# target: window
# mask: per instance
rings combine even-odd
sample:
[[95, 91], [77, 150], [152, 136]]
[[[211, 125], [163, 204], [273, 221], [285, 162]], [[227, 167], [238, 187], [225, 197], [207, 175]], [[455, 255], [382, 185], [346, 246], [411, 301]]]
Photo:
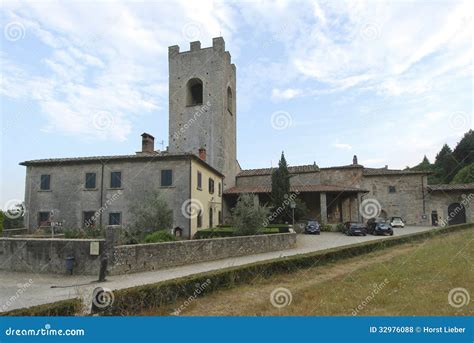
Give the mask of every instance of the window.
[[389, 193], [396, 193], [396, 187], [394, 186], [389, 186]]
[[50, 226], [50, 212], [39, 212], [38, 217], [38, 226]]
[[222, 213], [219, 209], [218, 214], [218, 224], [222, 224]]
[[231, 115], [233, 112], [233, 96], [232, 91], [230, 87], [228, 87], [227, 90], [227, 108]]
[[109, 213], [109, 225], [121, 225], [121, 213]]
[[187, 106], [189, 106], [202, 105], [203, 101], [203, 85], [201, 80], [196, 78], [189, 80], [187, 86]]
[[202, 210], [199, 210], [197, 218], [197, 227], [200, 228], [202, 227]]
[[198, 190], [202, 190], [202, 176], [201, 172], [198, 171], [197, 174], [197, 188]]
[[163, 187], [167, 187], [172, 186], [173, 179], [172, 178], [172, 170], [168, 169], [169, 170], [161, 170], [161, 186]]
[[121, 172], [111, 172], [110, 188], [121, 188]]
[[84, 211], [83, 214], [83, 226], [84, 228], [89, 227], [95, 227], [95, 211]]
[[212, 194], [214, 193], [214, 180], [211, 178], [209, 178], [208, 187], [209, 189], [209, 193]]
[[40, 184], [40, 189], [43, 190], [50, 190], [50, 175], [41, 175]]
[[222, 194], [222, 186], [220, 182], [218, 184], [218, 196], [220, 197]]
[[88, 189], [95, 189], [96, 187], [96, 173], [86, 173], [85, 182], [85, 188]]
[[213, 226], [213, 210], [211, 207], [209, 210], [209, 228], [212, 228]]

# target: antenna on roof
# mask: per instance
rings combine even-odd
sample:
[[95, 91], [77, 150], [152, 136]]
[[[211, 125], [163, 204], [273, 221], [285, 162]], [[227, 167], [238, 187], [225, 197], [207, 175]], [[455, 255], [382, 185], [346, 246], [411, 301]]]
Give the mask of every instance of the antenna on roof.
[[160, 141], [159, 144], [161, 145], [161, 149], [163, 152], [164, 148], [164, 140]]

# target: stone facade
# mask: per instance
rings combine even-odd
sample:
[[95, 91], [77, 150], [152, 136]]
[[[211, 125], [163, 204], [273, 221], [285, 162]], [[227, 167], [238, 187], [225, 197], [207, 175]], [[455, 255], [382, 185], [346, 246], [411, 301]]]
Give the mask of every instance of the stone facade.
[[178, 46], [169, 46], [169, 152], [174, 153], [192, 153], [197, 154], [200, 148], [205, 148], [207, 152], [207, 162], [226, 176], [224, 183], [224, 189], [234, 185], [236, 175], [239, 169], [236, 157], [236, 120], [237, 116], [236, 99], [236, 67], [231, 62], [231, 54], [225, 50], [225, 43], [222, 37], [213, 39], [213, 47], [201, 48], [200, 42], [192, 42], [190, 51], [181, 52]]
[[427, 195], [427, 212], [429, 216], [430, 223], [432, 224], [435, 219], [438, 221], [438, 225], [448, 224], [450, 220], [460, 209], [464, 213], [466, 222], [474, 222], [474, 184], [471, 189], [459, 190], [454, 189], [450, 190], [430, 190]]
[[[356, 163], [339, 167], [319, 168], [314, 165], [293, 166], [289, 168], [291, 191], [298, 192], [298, 197], [306, 203], [309, 211], [308, 218], [315, 218], [324, 223], [330, 223], [334, 224], [347, 221], [362, 221], [365, 220], [358, 209], [365, 199], [375, 199], [379, 205], [380, 215], [385, 217], [400, 216], [410, 225], [428, 225], [426, 197], [427, 191], [427, 174], [423, 172], [396, 170], [385, 168], [366, 168]], [[238, 194], [246, 192], [258, 193], [261, 203], [268, 203], [271, 189], [271, 168], [266, 169], [244, 170], [237, 175], [235, 187], [226, 191], [226, 200], [232, 204]]]
[[[92, 212], [96, 214], [95, 224], [100, 226], [113, 225], [109, 221], [111, 213], [120, 213], [120, 225], [127, 227], [131, 222], [130, 205], [140, 204], [147, 192], [158, 191], [168, 203], [173, 212], [173, 228], [180, 227], [183, 231], [183, 236], [189, 238], [191, 234], [191, 218], [182, 212], [183, 203], [192, 198], [190, 182], [192, 171], [191, 164], [206, 171], [206, 175], [211, 175], [215, 180], [217, 191], [217, 184], [222, 182], [222, 175], [194, 155], [142, 154], [138, 155], [48, 160], [30, 161], [22, 163], [27, 166], [25, 203], [27, 210], [25, 214], [25, 225], [30, 231], [34, 231], [40, 225], [39, 218], [40, 213], [50, 212], [52, 216], [49, 221], [61, 222], [64, 228], [77, 228], [84, 227], [85, 213]], [[172, 170], [172, 184], [168, 186], [161, 185], [162, 170]], [[86, 173], [96, 173], [96, 188], [85, 188]], [[121, 186], [117, 188], [111, 188], [111, 178], [112, 172], [121, 172]], [[48, 190], [41, 190], [40, 185], [42, 175], [50, 175], [50, 186]], [[220, 208], [222, 203], [219, 196], [213, 199], [213, 206]], [[206, 209], [210, 206], [206, 200], [202, 205]]]

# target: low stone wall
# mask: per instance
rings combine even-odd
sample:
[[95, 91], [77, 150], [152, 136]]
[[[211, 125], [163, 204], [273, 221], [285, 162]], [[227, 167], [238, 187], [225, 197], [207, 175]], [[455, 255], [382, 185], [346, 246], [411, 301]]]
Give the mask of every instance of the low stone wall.
[[296, 233], [284, 233], [278, 234], [207, 239], [148, 244], [127, 245], [115, 247], [112, 258], [109, 261], [109, 274], [113, 275], [154, 270], [163, 268], [233, 257], [256, 254], [293, 248], [296, 244]]
[[4, 229], [3, 232], [3, 236], [6, 237], [10, 237], [16, 235], [21, 235], [29, 233], [27, 232], [29, 231], [25, 228], [18, 228], [14, 229]]
[[66, 257], [74, 257], [73, 274], [81, 274], [98, 275], [100, 266], [100, 255], [95, 255], [96, 251], [91, 256], [91, 242], [98, 242], [99, 246], [99, 253], [103, 252], [105, 240], [101, 239], [79, 239], [13, 238], [0, 238], [0, 270], [19, 271], [25, 272], [67, 274], [66, 265]]

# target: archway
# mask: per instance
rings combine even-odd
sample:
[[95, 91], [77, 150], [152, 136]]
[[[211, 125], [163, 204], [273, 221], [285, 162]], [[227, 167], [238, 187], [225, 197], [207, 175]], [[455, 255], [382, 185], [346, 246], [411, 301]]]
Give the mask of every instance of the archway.
[[457, 203], [453, 203], [448, 206], [448, 221], [449, 225], [461, 224], [466, 223], [466, 219], [465, 208], [463, 204]]

